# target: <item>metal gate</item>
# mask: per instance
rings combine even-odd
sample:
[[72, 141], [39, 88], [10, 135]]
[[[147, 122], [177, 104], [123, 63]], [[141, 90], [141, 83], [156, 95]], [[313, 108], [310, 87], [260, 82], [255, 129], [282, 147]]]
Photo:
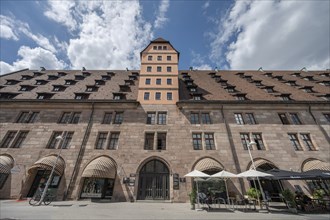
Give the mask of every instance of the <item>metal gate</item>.
[[169, 199], [169, 172], [167, 167], [165, 164], [158, 160], [153, 160], [151, 161], [150, 161], [141, 169], [139, 177], [139, 188], [138, 199], [143, 200], [164, 200]]

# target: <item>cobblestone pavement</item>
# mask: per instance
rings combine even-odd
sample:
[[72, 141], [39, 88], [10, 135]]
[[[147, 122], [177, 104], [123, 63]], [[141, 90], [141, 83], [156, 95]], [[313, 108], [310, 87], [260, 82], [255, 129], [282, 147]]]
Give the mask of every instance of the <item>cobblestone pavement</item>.
[[287, 212], [271, 210], [270, 213], [250, 211], [251, 212], [233, 211], [224, 208], [220, 210], [208, 211], [204, 210], [202, 211], [190, 210], [190, 204], [186, 203], [148, 203], [144, 202], [128, 203], [95, 203], [88, 201], [68, 201], [54, 202], [48, 206], [30, 206], [27, 201], [18, 202], [14, 200], [0, 200], [0, 219], [4, 220], [23, 219], [94, 219], [141, 219], [145, 220], [154, 219], [196, 219], [200, 220], [215, 219], [271, 219], [310, 220], [315, 219], [326, 220], [330, 220], [330, 213], [312, 214], [291, 214]]

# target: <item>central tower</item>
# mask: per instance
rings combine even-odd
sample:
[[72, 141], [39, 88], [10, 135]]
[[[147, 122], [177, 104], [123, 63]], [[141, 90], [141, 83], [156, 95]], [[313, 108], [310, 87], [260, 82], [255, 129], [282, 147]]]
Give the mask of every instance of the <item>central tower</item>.
[[157, 38], [157, 39], [151, 42], [141, 53], [141, 65], [139, 86], [138, 95], [138, 101], [142, 104], [175, 104], [179, 98], [179, 94], [178, 90], [179, 86], [178, 79], [178, 70], [179, 52], [167, 41], [161, 38]]

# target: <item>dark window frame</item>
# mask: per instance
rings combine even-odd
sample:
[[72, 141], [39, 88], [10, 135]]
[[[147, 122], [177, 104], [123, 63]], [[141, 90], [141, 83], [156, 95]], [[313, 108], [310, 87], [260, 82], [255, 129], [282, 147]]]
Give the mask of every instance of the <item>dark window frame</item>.
[[202, 140], [202, 133], [200, 133], [195, 132], [191, 134], [193, 135], [192, 136], [193, 146], [194, 150], [201, 150], [203, 149]]
[[303, 150], [298, 138], [298, 135], [295, 133], [288, 133], [289, 140], [295, 151], [301, 151]]
[[97, 136], [97, 138], [95, 144], [95, 149], [101, 150], [105, 148], [104, 147], [106, 144], [108, 133], [109, 132], [99, 132]]

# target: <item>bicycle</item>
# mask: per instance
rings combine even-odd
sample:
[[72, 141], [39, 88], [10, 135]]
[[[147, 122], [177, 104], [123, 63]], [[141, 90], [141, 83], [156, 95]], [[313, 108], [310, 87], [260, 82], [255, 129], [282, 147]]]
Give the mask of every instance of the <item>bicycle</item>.
[[[29, 200], [29, 204], [33, 206], [37, 206], [41, 205], [40, 201], [42, 194], [42, 190], [39, 189], [39, 191], [35, 193], [35, 195]], [[44, 198], [43, 202], [46, 206], [50, 204], [54, 199], [54, 196], [52, 195], [48, 192], [47, 192], [45, 197]]]

